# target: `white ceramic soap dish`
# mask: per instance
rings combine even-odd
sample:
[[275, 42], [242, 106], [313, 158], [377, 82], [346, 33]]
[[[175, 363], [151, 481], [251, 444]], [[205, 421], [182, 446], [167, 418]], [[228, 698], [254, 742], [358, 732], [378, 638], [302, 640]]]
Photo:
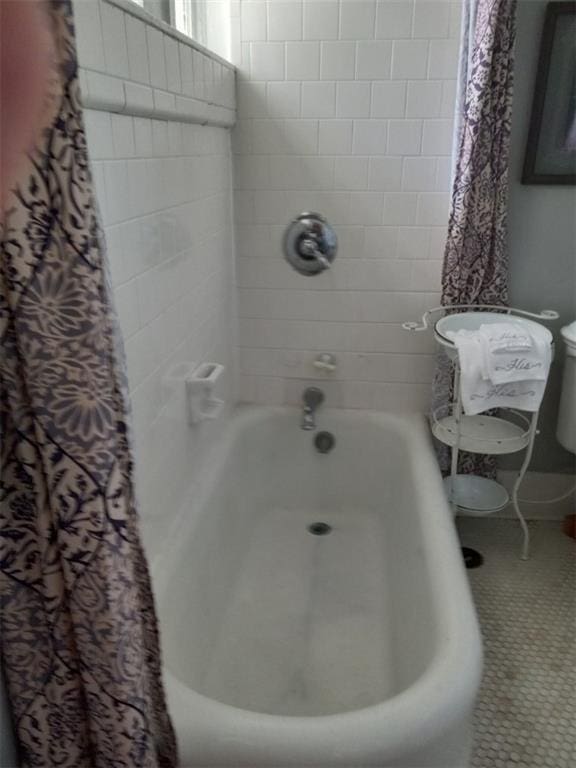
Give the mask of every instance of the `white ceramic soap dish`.
[[186, 391], [187, 395], [189, 420], [192, 425], [205, 420], [217, 418], [223, 410], [224, 400], [214, 397], [214, 389], [217, 382], [224, 371], [224, 366], [216, 363], [207, 362], [198, 366], [191, 375], [186, 377]]

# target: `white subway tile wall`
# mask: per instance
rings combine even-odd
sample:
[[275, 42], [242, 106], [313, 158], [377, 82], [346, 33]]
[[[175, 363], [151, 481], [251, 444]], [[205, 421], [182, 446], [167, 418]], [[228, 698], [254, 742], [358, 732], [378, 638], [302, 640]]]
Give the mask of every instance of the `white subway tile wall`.
[[[195, 84], [209, 82], [204, 65], [207, 61], [215, 71], [223, 65], [105, 1], [75, 0], [81, 67], [103, 70], [87, 72], [88, 78], [102, 78], [102, 93], [109, 87], [110, 111], [85, 109], [87, 140], [104, 229], [116, 305], [125, 346], [133, 413], [137, 484], [145, 538], [151, 547], [163, 537], [155, 535], [166, 529], [188, 492], [201, 458], [226, 421], [189, 428], [183, 382], [171, 379], [171, 371], [178, 362], [218, 361], [227, 367], [220, 394], [232, 407], [236, 390], [236, 302], [232, 200], [232, 161], [229, 129], [186, 122], [185, 105], [177, 100], [180, 88], [197, 97], [214, 93], [212, 84], [200, 93]], [[163, 110], [172, 111], [170, 120], [115, 113], [119, 108], [117, 85], [127, 98], [132, 89], [143, 89]], [[179, 103], [183, 119], [177, 120]]]
[[[321, 380], [331, 405], [360, 408], [426, 409], [434, 365], [434, 343], [428, 334], [408, 334], [399, 326], [439, 302], [440, 275], [448, 212], [454, 99], [458, 49], [460, 3], [447, 0], [241, 0], [241, 39], [238, 78], [239, 119], [233, 133], [240, 331], [241, 399], [264, 403], [297, 402], [306, 383]], [[331, 271], [313, 278], [299, 276], [282, 260], [282, 232], [292, 217], [307, 209], [322, 212], [336, 228], [340, 251]], [[339, 368], [331, 377], [314, 370], [314, 356], [325, 351], [336, 353]]]
[[170, 368], [182, 361], [216, 361], [227, 366], [227, 377], [222, 394], [230, 404], [234, 403], [236, 323], [231, 196], [231, 165], [229, 132], [222, 128], [164, 121], [85, 110], [88, 144], [104, 226], [116, 305], [123, 333], [132, 401], [140, 501], [144, 517], [164, 516], [186, 491], [201, 442], [214, 431], [197, 426], [192, 433], [188, 425], [183, 382], [170, 383]]

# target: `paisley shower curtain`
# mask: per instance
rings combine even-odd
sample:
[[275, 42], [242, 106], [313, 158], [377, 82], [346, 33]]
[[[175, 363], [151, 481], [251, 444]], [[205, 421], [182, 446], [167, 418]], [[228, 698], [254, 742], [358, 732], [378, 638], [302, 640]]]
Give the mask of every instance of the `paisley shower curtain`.
[[[454, 172], [450, 213], [442, 276], [442, 305], [475, 304], [508, 305], [507, 215], [509, 156], [512, 106], [516, 0], [464, 0], [460, 70], [456, 120]], [[446, 355], [440, 355], [434, 385], [434, 409], [451, 400], [452, 369]], [[496, 466], [491, 457], [462, 453], [459, 471], [493, 476]], [[448, 455], [440, 453], [441, 463], [446, 470]]]
[[8, 195], [2, 217], [0, 261], [0, 422], [1, 446], [0, 507], [1, 651], [23, 766], [71, 768], [167, 768], [176, 765], [175, 739], [166, 709], [161, 681], [159, 641], [149, 575], [138, 532], [128, 428], [124, 369], [106, 277], [104, 245], [94, 199], [80, 104], [71, 6], [67, 0], [46, 0], [46, 17], [54, 38], [55, 60], [46, 121], [16, 188]]

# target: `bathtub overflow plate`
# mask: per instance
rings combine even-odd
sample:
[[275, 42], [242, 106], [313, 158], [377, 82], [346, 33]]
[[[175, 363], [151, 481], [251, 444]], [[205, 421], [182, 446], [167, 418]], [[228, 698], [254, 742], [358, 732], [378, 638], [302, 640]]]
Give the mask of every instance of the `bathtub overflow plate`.
[[314, 440], [314, 444], [317, 452], [323, 454], [327, 454], [331, 452], [334, 447], [335, 443], [335, 438], [333, 434], [329, 432], [325, 431], [321, 431], [316, 434]]

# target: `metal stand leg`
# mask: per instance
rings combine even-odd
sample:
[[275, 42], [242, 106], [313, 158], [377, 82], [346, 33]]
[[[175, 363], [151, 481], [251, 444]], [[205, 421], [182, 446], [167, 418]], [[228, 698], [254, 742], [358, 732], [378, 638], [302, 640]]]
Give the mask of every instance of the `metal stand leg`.
[[455, 441], [451, 453], [451, 494], [450, 501], [454, 515], [457, 513], [457, 505], [455, 495], [455, 490], [458, 467], [458, 460], [460, 441], [460, 433], [462, 410], [462, 405], [460, 387], [460, 367], [456, 360], [455, 365], [453, 388], [454, 388], [453, 410], [455, 422], [456, 434]]
[[512, 493], [512, 503], [523, 533], [523, 542], [521, 560], [527, 560], [529, 556], [530, 540], [530, 536], [528, 527], [519, 505], [518, 500], [518, 492], [527, 470], [532, 456], [535, 438], [537, 433], [537, 428], [538, 412], [532, 414], [530, 430], [530, 437], [523, 462], [513, 486]]

